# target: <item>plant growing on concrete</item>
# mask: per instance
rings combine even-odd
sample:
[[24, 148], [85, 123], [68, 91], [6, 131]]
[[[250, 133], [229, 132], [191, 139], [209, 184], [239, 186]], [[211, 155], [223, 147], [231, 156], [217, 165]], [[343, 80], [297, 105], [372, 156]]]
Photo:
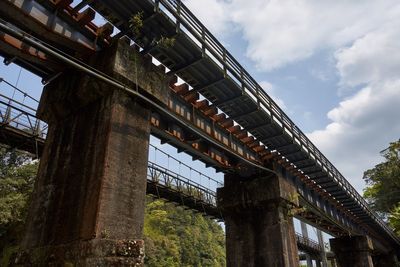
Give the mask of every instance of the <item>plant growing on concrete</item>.
[[105, 229], [101, 231], [101, 238], [106, 239], [110, 237], [110, 234], [108, 230]]
[[159, 46], [166, 49], [171, 48], [174, 46], [176, 39], [172, 37], [167, 37], [161, 36], [160, 40], [157, 42]]
[[293, 193], [295, 194], [290, 194], [288, 197], [288, 202], [286, 206], [287, 211], [287, 215], [292, 217], [305, 211], [306, 211], [306, 208], [297, 206], [295, 203], [298, 203], [299, 199], [298, 201], [300, 195], [297, 193]]
[[129, 27], [132, 32], [137, 36], [140, 35], [141, 31], [143, 27], [143, 12], [139, 12], [135, 14], [129, 19]]

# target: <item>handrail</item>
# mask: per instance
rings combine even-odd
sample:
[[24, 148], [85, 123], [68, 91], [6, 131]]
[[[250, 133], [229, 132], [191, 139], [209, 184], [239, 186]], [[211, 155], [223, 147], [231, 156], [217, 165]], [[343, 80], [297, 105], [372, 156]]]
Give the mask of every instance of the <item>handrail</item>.
[[27, 97], [37, 103], [39, 103], [39, 101], [33, 97], [17, 87], [13, 85], [2, 77], [0, 77], [0, 83], [3, 82], [14, 89], [15, 90], [24, 95], [24, 97]]
[[155, 151], [156, 152], [158, 151], [169, 158], [173, 159], [175, 161], [179, 164], [186, 167], [187, 168], [191, 171], [195, 172], [201, 176], [209, 180], [214, 182], [217, 186], [223, 186], [223, 184], [219, 181], [207, 175], [206, 175], [199, 171], [193, 168], [185, 163], [170, 155], [164, 151], [160, 149], [154, 145], [153, 144], [149, 144]]
[[[33, 113], [37, 111], [36, 110], [26, 105], [21, 103], [1, 94], [0, 95], [0, 123], [2, 126], [7, 125], [14, 127], [23, 131], [29, 131], [32, 136], [43, 138], [46, 138], [47, 134], [47, 124], [38, 119]], [[15, 104], [19, 105], [21, 107], [17, 107]], [[29, 111], [22, 109], [24, 108], [29, 110]]]
[[[197, 201], [201, 200], [208, 204], [216, 207], [216, 193], [210, 189], [204, 186], [174, 172], [153, 162], [149, 161], [148, 164], [148, 175], [151, 181], [158, 184], [160, 183], [169, 188], [177, 190], [181, 193], [196, 198]], [[160, 177], [156, 174], [159, 174], [163, 176], [164, 180], [160, 181]]]
[[297, 232], [295, 233], [297, 241], [302, 244], [312, 248], [318, 251], [322, 251], [322, 246], [317, 242], [309, 238], [304, 236]]

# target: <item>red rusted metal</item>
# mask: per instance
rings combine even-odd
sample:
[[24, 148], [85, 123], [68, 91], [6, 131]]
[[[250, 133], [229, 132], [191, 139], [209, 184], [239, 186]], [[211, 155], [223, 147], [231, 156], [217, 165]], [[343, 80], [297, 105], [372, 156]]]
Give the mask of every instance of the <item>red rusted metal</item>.
[[71, 5], [73, 1], [74, 0], [50, 0], [50, 2], [52, 2], [56, 7], [64, 9]]
[[37, 58], [41, 60], [45, 61], [47, 60], [47, 56], [42, 52], [30, 46], [26, 45], [21, 41], [7, 34], [1, 33], [0, 34], [0, 40], [9, 45], [15, 48], [20, 50], [24, 53]]
[[91, 9], [89, 8], [84, 11], [80, 13], [78, 13], [77, 17], [76, 15], [76, 19], [80, 25], [86, 25], [90, 22], [95, 18], [95, 12]]

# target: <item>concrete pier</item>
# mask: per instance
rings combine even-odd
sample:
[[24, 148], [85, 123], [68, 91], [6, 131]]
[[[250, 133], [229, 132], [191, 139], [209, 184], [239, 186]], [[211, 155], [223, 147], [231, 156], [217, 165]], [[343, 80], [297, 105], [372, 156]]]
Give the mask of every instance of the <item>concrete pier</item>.
[[[49, 130], [40, 164], [31, 204], [26, 234], [22, 245], [23, 251], [17, 256], [15, 265], [31, 266], [143, 266], [144, 244], [142, 237], [144, 215], [149, 137], [150, 133], [150, 108], [126, 93], [76, 71], [64, 71], [64, 73], [44, 89], [38, 111], [38, 117], [48, 123]], [[125, 42], [120, 41], [107, 50], [91, 59], [90, 63], [114, 78], [148, 93], [161, 101], [166, 101], [168, 90], [164, 73], [141, 56]]]
[[[308, 233], [307, 224], [302, 221], [300, 221], [302, 234], [305, 238], [309, 238]], [[313, 267], [312, 260], [311, 256], [309, 255], [311, 254], [305, 253], [307, 267]]]
[[245, 178], [236, 175], [226, 174], [225, 179], [224, 187], [217, 190], [218, 205], [221, 209], [225, 220], [226, 232], [226, 237], [227, 267], [244, 267], [269, 266], [273, 267], [284, 266], [288, 267], [299, 266], [299, 261], [292, 214], [291, 209], [298, 205], [296, 190], [289, 182], [282, 178], [275, 176], [267, 177]]
[[371, 255], [373, 248], [371, 240], [366, 236], [345, 236], [347, 237], [342, 237], [331, 239], [330, 240], [331, 249], [335, 254], [337, 261], [339, 267], [374, 267]]

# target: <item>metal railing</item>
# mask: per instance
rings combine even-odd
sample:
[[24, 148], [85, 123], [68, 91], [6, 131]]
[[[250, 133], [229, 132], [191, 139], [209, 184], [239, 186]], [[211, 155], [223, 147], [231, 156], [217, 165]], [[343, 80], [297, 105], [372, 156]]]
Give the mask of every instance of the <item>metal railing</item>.
[[37, 119], [35, 114], [36, 110], [24, 104], [14, 100], [0, 93], [0, 123], [2, 127], [8, 126], [22, 130], [26, 132], [32, 136], [41, 138], [45, 139], [47, 135], [47, 124]]
[[312, 249], [316, 251], [322, 251], [322, 246], [317, 242], [296, 232], [296, 240], [298, 244], [302, 244], [302, 245]]
[[194, 199], [216, 207], [216, 193], [208, 188], [191, 180], [172, 171], [155, 163], [148, 161], [148, 180], [159, 185], [164, 186], [186, 197], [190, 197]]
[[195, 175], [197, 175], [197, 180], [199, 180], [199, 184], [204, 185], [204, 182], [208, 182], [208, 188], [217, 188], [223, 186], [223, 182], [213, 178], [199, 171], [178, 159], [172, 156], [161, 149], [155, 145], [149, 143], [149, 160], [154, 162], [154, 163], [167, 169], [171, 169], [168, 167], [171, 165], [177, 165], [178, 172], [177, 174], [181, 176], [188, 176], [192, 181]]

